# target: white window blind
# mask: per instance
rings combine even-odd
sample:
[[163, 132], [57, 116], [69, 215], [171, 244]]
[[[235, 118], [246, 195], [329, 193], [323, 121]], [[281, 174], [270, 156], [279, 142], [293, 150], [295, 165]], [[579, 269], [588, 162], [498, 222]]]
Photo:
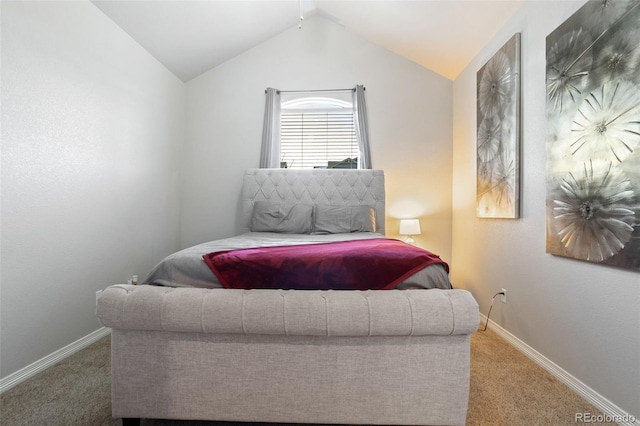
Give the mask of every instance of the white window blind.
[[350, 105], [346, 105], [342, 102], [320, 101], [315, 97], [313, 102], [304, 102], [297, 101], [295, 105], [288, 107], [283, 103], [281, 115], [281, 167], [294, 168], [357, 168], [358, 146], [356, 136], [353, 113]]

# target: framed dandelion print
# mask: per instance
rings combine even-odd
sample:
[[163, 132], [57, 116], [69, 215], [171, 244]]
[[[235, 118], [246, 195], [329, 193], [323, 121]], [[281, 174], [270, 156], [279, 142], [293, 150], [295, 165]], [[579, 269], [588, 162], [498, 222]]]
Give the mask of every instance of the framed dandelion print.
[[546, 38], [547, 155], [546, 246], [548, 253], [640, 271], [640, 0], [590, 0]]
[[478, 218], [519, 218], [520, 130], [520, 33], [516, 33], [508, 42], [504, 44], [477, 73], [477, 179], [476, 212]]

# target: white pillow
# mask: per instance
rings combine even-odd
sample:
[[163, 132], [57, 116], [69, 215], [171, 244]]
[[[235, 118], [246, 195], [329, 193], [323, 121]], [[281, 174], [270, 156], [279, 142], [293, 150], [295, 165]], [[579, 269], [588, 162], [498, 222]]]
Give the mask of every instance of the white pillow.
[[316, 205], [315, 210], [313, 232], [317, 234], [352, 233], [353, 232], [376, 232], [376, 224], [375, 211], [373, 207], [363, 205], [351, 206]]
[[309, 234], [312, 229], [312, 224], [313, 206], [304, 204], [284, 204], [272, 203], [264, 201], [255, 201], [249, 226], [250, 231], [257, 232], [270, 232], [300, 234]]

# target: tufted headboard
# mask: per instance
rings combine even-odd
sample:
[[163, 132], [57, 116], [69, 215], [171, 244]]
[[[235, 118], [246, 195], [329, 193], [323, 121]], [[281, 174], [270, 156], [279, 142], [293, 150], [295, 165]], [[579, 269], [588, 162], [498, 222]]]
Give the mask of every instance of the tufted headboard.
[[250, 169], [245, 172], [241, 197], [241, 232], [248, 232], [251, 215], [254, 201], [266, 201], [278, 203], [291, 203], [322, 204], [343, 206], [366, 205], [373, 207], [376, 213], [377, 232], [385, 235], [385, 191], [384, 174], [382, 170], [352, 169]]

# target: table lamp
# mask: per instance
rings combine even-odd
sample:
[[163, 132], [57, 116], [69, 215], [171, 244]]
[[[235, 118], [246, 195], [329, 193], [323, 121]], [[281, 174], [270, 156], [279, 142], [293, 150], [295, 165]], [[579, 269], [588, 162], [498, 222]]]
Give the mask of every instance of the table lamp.
[[399, 234], [408, 236], [402, 241], [411, 244], [415, 244], [416, 243], [412, 236], [416, 235], [420, 235], [421, 233], [420, 223], [418, 219], [400, 219], [400, 227]]

